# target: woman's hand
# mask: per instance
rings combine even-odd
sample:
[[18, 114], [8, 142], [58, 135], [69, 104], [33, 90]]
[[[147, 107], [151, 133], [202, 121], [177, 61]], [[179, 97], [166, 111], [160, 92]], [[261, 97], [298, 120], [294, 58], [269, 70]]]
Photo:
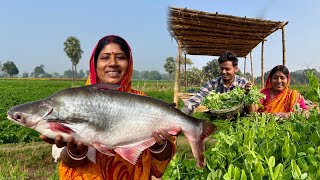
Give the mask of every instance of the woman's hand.
[[[166, 160], [172, 155], [172, 143], [171, 143], [173, 136], [166, 131], [162, 129], [158, 132], [154, 131], [152, 134], [156, 141], [156, 144], [149, 148], [152, 153], [153, 153], [153, 157], [161, 161]], [[179, 129], [177, 135], [177, 136], [181, 133], [181, 129]]]
[[55, 139], [48, 138], [48, 137], [44, 135], [40, 135], [40, 139], [50, 144], [57, 144], [55, 145], [59, 148], [61, 148], [67, 145], [67, 143], [63, 141], [63, 137], [62, 136], [58, 134], [59, 135], [56, 135]]
[[[61, 160], [69, 167], [76, 167], [81, 165], [88, 159], [84, 156], [86, 156], [86, 152], [88, 151], [88, 147], [83, 144], [84, 143], [79, 142], [75, 142], [74, 138], [73, 136], [69, 136], [67, 139], [67, 143], [63, 141], [63, 137], [60, 135], [56, 135], [55, 139], [48, 138], [47, 136], [41, 135], [40, 134], [40, 139], [50, 144], [56, 144], [57, 147], [60, 148], [64, 147], [60, 155]], [[83, 156], [83, 160], [82, 158]]]

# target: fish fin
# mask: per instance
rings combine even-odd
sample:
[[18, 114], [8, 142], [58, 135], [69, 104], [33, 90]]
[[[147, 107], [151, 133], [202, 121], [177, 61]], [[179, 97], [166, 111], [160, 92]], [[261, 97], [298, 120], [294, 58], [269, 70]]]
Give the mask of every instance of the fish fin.
[[112, 154], [112, 149], [111, 149], [104, 145], [100, 143], [96, 142], [95, 141], [92, 145], [100, 152], [106, 155], [111, 156], [115, 156], [113, 152]]
[[203, 130], [201, 135], [201, 139], [203, 140], [207, 137], [212, 133], [215, 131], [216, 131], [216, 126], [213, 124], [208, 122], [204, 122], [203, 125]]
[[[46, 117], [51, 114], [54, 108], [52, 107], [51, 106], [48, 112], [47, 112], [43, 115], [42, 119]], [[49, 105], [48, 104], [48, 106], [49, 106]]]
[[60, 123], [56, 122], [49, 122], [49, 127], [52, 131], [56, 132], [58, 131], [63, 132], [67, 134], [70, 134], [74, 132], [72, 129]]
[[155, 139], [153, 137], [151, 138], [146, 140], [138, 143], [136, 144], [131, 145], [127, 147], [123, 147], [115, 148], [115, 150], [121, 157], [129, 162], [134, 165], [136, 164], [137, 160], [142, 152], [143, 151], [148, 148], [150, 147], [156, 143]]
[[181, 132], [181, 128], [179, 127], [175, 128], [174, 128], [167, 131], [168, 133], [175, 136], [176, 135]]
[[202, 167], [206, 166], [205, 165], [205, 161], [203, 153], [205, 149], [204, 143], [204, 139], [208, 136], [215, 131], [216, 127], [212, 124], [207, 122], [203, 122], [202, 125], [203, 127], [200, 136], [196, 139], [189, 134], [185, 134], [185, 135], [190, 143], [193, 155], [197, 160], [197, 166]]
[[90, 161], [96, 164], [96, 149], [94, 147], [90, 146], [88, 148], [87, 157]]
[[97, 83], [99, 84], [95, 84], [88, 87], [98, 90], [114, 90], [116, 91], [120, 89], [121, 87], [121, 86], [117, 84], [105, 83]]

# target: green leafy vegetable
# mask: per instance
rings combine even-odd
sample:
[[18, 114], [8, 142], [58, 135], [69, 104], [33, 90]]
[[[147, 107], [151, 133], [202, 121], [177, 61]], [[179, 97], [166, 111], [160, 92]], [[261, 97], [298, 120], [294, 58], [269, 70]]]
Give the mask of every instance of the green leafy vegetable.
[[239, 87], [236, 88], [226, 93], [218, 93], [211, 91], [207, 97], [203, 100], [202, 104], [206, 106], [207, 108], [212, 110], [227, 109], [233, 107], [242, 103], [245, 105], [259, 104], [260, 102], [259, 101], [260, 99], [265, 97], [265, 95], [260, 92], [256, 87], [252, 87], [247, 94], [246, 90]]
[[309, 87], [306, 93], [306, 97], [312, 101], [320, 103], [320, 90], [319, 79], [314, 75], [312, 71], [308, 71], [307, 74], [307, 76], [309, 80]]

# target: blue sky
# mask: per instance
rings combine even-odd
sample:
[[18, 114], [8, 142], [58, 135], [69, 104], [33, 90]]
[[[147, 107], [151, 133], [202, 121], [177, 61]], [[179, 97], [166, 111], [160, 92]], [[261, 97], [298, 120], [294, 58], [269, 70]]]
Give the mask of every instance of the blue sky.
[[[78, 65], [78, 69], [88, 70], [88, 61], [92, 50], [97, 42], [103, 35], [116, 34], [126, 39], [131, 46], [133, 52], [134, 70], [156, 70], [165, 73], [163, 66], [167, 57], [172, 56], [177, 56], [177, 45], [175, 40], [170, 37], [167, 23], [169, 6], [177, 7], [237, 16], [256, 18], [278, 21], [289, 21], [289, 25], [285, 26], [287, 55], [287, 66], [291, 71], [308, 68], [315, 68], [319, 71], [320, 61], [317, 56], [320, 49], [320, 1], [316, 0], [301, 1], [283, 0], [227, 0], [157, 0], [152, 1], [140, 0], [113, 1], [105, 0], [83, 1], [79, 0], [57, 1], [46, 1], [40, 0], [24, 1], [12, 0], [8, 1], [0, 0], [0, 60], [2, 64], [9, 60], [15, 62], [21, 73], [26, 72], [31, 73], [36, 66], [45, 65], [45, 71], [50, 73], [57, 72], [61, 74], [66, 70], [71, 68], [71, 64], [63, 50], [63, 44], [68, 36], [76, 36], [80, 40], [82, 49], [84, 52]], [[274, 66], [282, 63], [281, 31], [277, 31], [268, 37], [265, 47], [265, 71], [269, 70]], [[260, 65], [261, 45], [258, 45], [253, 51], [254, 76], [261, 74]], [[207, 56], [186, 56], [193, 61], [195, 67], [202, 68], [209, 61], [217, 57]], [[243, 59], [240, 59], [239, 66], [243, 72]], [[246, 72], [250, 70], [249, 61]]]

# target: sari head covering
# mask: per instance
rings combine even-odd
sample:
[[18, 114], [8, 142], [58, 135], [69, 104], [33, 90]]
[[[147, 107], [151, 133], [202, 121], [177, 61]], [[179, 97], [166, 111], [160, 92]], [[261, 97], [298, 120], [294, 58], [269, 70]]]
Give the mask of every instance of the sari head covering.
[[89, 76], [87, 80], [86, 85], [96, 84], [99, 83], [99, 78], [98, 80], [96, 69], [96, 65], [99, 54], [104, 47], [108, 44], [111, 43], [117, 43], [127, 56], [128, 58], [128, 66], [127, 73], [125, 74], [123, 79], [121, 83], [119, 84], [121, 88], [118, 90], [121, 91], [129, 92], [141, 95], [146, 95], [142, 92], [131, 89], [131, 81], [133, 70], [133, 61], [131, 49], [129, 45], [124, 39], [119, 36], [113, 35], [109, 35], [100, 39], [94, 49], [91, 55], [89, 63], [90, 71]]
[[[172, 158], [176, 151], [175, 140], [174, 137], [172, 142], [170, 142], [172, 149], [172, 154], [168, 159], [160, 161], [153, 157], [152, 153], [147, 149], [142, 152], [135, 166], [131, 164], [120, 156], [119, 154], [115, 154], [115, 156], [109, 156], [96, 151], [96, 164], [88, 160], [84, 165], [78, 167], [72, 168], [69, 167], [62, 162], [60, 163], [59, 170], [59, 176], [61, 180], [77, 179], [82, 180], [90, 179], [101, 180], [147, 180], [151, 179], [151, 176], [160, 177], [162, 176], [169, 162]], [[138, 94], [141, 95], [146, 95], [142, 92], [131, 89], [131, 79], [133, 68], [133, 62], [130, 48], [126, 41], [120, 37], [113, 35], [109, 35], [111, 36], [106, 36], [99, 40], [92, 53], [90, 60], [90, 74], [87, 80], [86, 85], [95, 84], [99, 83], [96, 71], [96, 60], [99, 52], [105, 47], [100, 45], [106, 39], [112, 42], [119, 44], [121, 48], [129, 58], [129, 64], [127, 73], [124, 78], [120, 84], [121, 88], [117, 90], [122, 91]], [[118, 43], [118, 39], [119, 40], [125, 43], [124, 46]], [[122, 49], [125, 46], [127, 46], [127, 53], [126, 49]], [[107, 42], [105, 45], [109, 43]]]
[[[290, 83], [290, 75], [289, 71], [286, 66], [282, 65], [278, 65], [273, 68], [270, 72], [267, 78], [267, 80], [265, 86], [261, 91], [262, 93], [267, 95], [267, 97], [262, 103], [265, 107], [259, 111], [262, 112], [275, 113], [278, 112], [294, 112], [294, 105], [299, 103], [302, 97], [301, 96], [298, 92], [298, 91], [290, 89], [289, 87]], [[270, 95], [270, 90], [272, 89], [272, 85], [271, 81], [272, 77], [277, 71], [280, 71], [287, 76], [288, 82], [285, 88], [273, 98], [268, 98], [268, 95]]]

